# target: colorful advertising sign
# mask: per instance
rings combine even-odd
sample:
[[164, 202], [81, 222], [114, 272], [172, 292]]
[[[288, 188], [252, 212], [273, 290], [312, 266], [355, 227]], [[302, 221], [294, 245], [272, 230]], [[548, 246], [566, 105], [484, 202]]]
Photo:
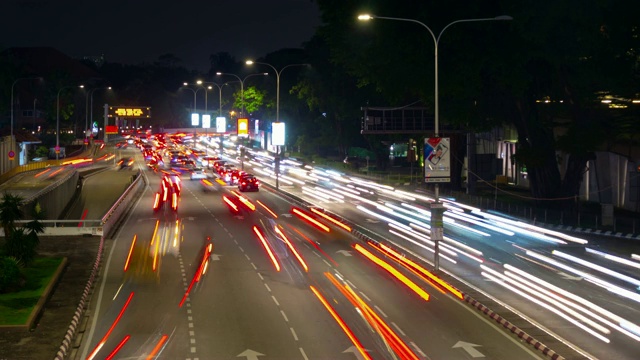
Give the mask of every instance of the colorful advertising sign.
[[109, 106], [108, 117], [122, 117], [143, 118], [150, 118], [150, 107], [121, 106]]
[[435, 138], [425, 138], [424, 155], [425, 183], [431, 183], [450, 182], [450, 165], [449, 138], [433, 137]]
[[237, 121], [237, 135], [240, 137], [247, 137], [248, 135], [248, 130], [249, 122], [248, 118], [238, 118]]
[[285, 123], [283, 122], [276, 122], [272, 123], [272, 145], [277, 146], [281, 146], [285, 145]]
[[197, 113], [192, 113], [191, 116], [191, 125], [194, 126], [199, 126], [199, 114]]
[[219, 133], [225, 133], [226, 131], [226, 118], [224, 117], [217, 117], [216, 120], [216, 132]]
[[105, 133], [108, 134], [118, 134], [118, 126], [114, 125], [107, 125], [105, 128]]
[[203, 114], [205, 115], [202, 115], [202, 128], [206, 129], [211, 128], [211, 115], [207, 114]]

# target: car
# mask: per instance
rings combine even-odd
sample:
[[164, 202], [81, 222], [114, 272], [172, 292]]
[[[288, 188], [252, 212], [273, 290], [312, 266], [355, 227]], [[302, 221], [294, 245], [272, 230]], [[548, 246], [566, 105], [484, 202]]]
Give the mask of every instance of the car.
[[179, 166], [180, 168], [188, 170], [193, 170], [196, 168], [196, 164], [195, 161], [191, 160], [183, 160], [181, 164]]
[[204, 167], [213, 168], [214, 166], [214, 162], [220, 160], [220, 158], [219, 157], [211, 156], [203, 156], [201, 160], [201, 165]]
[[120, 169], [129, 168], [134, 164], [134, 159], [130, 157], [122, 157], [117, 163], [117, 167], [118, 165]]
[[206, 179], [207, 177], [207, 175], [204, 169], [202, 168], [195, 168], [191, 171], [190, 175], [190, 179], [192, 180], [197, 179]]
[[179, 198], [180, 192], [180, 186], [179, 179], [171, 175], [165, 175], [162, 180], [159, 191], [156, 193], [153, 206], [153, 211], [159, 211], [166, 203], [173, 211], [177, 211], [178, 207]]
[[238, 184], [240, 178], [242, 173], [240, 170], [235, 169], [226, 171], [230, 173], [230, 183], [233, 185]]
[[252, 175], [248, 174], [247, 176], [244, 176], [238, 180], [238, 190], [241, 191], [259, 191], [259, 187], [260, 183], [259, 180]]

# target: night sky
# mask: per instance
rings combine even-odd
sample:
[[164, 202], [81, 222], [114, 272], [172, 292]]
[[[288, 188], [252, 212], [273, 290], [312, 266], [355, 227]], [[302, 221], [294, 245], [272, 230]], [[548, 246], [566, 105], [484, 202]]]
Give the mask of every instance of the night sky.
[[154, 61], [162, 54], [171, 53], [183, 61], [185, 67], [206, 72], [209, 67], [209, 54], [227, 51], [241, 61], [246, 58], [256, 58], [282, 48], [297, 48], [311, 38], [320, 22], [320, 15], [317, 4], [310, 0], [113, 0], [109, 1], [91, 0], [0, 0], [0, 48], [17, 47], [51, 46], [74, 58], [104, 54], [107, 61], [131, 64]]

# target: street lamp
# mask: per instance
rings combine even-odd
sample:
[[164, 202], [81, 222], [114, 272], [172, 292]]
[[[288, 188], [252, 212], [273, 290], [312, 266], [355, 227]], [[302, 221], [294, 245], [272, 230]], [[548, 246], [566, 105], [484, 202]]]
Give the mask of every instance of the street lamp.
[[249, 77], [261, 75], [259, 76], [266, 76], [269, 74], [267, 73], [259, 73], [251, 74], [247, 75], [244, 79], [240, 78], [239, 76], [235, 74], [218, 72], [217, 71], [216, 75], [221, 76], [221, 75], [225, 75], [232, 76], [238, 79], [238, 80], [241, 84], [241, 116], [244, 116], [244, 110], [245, 106], [244, 97], [244, 83]]
[[[110, 90], [113, 88], [109, 86], [110, 87], [105, 87], [95, 88], [88, 91], [86, 97], [86, 103], [85, 126], [85, 138], [89, 136], [86, 133], [86, 132], [89, 128], [89, 113], [91, 114], [90, 118], [91, 122], [92, 125], [93, 123], [93, 93], [97, 90], [106, 89]], [[91, 100], [89, 103], [89, 99]]]
[[[57, 106], [56, 119], [57, 119], [56, 124], [56, 149], [55, 147], [56, 155], [56, 160], [59, 160], [59, 121], [60, 123], [59, 117], [60, 107], [59, 100], [61, 91], [65, 89], [70, 88], [76, 87], [75, 85], [70, 85], [72, 86], [62, 86], [57, 93], [57, 103], [56, 101]], [[80, 88], [84, 88], [84, 85], [79, 85], [78, 87]]]
[[[434, 41], [435, 51], [434, 50], [435, 70], [434, 99], [434, 137], [439, 137], [439, 106], [438, 63], [438, 47], [440, 39], [445, 30], [454, 24], [466, 22], [495, 21], [504, 21], [514, 19], [510, 16], [504, 15], [491, 18], [464, 19], [453, 21], [445, 26], [436, 37], [434, 33], [427, 25], [420, 21], [413, 19], [390, 17], [377, 16], [365, 14], [358, 16], [358, 20], [367, 21], [374, 19], [382, 19], [416, 23], [424, 27], [429, 33]], [[439, 269], [439, 243], [443, 238], [443, 229], [442, 214], [444, 210], [443, 206], [439, 201], [439, 184], [435, 183], [435, 201], [431, 204], [432, 214], [432, 225], [431, 238], [434, 242], [434, 267], [437, 272]]]
[[[311, 65], [306, 63], [298, 64], [290, 64], [285, 66], [278, 71], [274, 66], [268, 63], [252, 61], [253, 60], [246, 60], [246, 65], [259, 64], [264, 65], [269, 67], [275, 71], [276, 75], [277, 82], [276, 91], [276, 123], [280, 122], [279, 118], [280, 80], [280, 75], [286, 68], [296, 66], [309, 66]], [[279, 189], [279, 176], [280, 154], [280, 147], [278, 144], [275, 160], [276, 185], [276, 189]]]
[[221, 85], [214, 82], [205, 82], [202, 84], [208, 85], [207, 88], [208, 89], [213, 89], [212, 85], [216, 86], [219, 90], [219, 115], [217, 116], [222, 116], [222, 102], [221, 104], [222, 96], [222, 87], [224, 87], [224, 86], [229, 84], [227, 83], [221, 84]]
[[250, 60], [246, 60], [246, 65], [259, 64], [268, 66], [273, 69], [276, 74], [277, 81], [276, 92], [276, 122], [279, 122], [279, 109], [280, 77], [281, 74], [286, 68], [296, 66], [309, 66], [311, 65], [306, 63], [296, 64], [290, 64], [285, 66], [278, 71], [273, 65], [267, 63], [254, 61]]
[[191, 112], [195, 113], [196, 109], [196, 98], [197, 90], [195, 90], [187, 86], [191, 85], [186, 82], [184, 82], [183, 85], [182, 89], [187, 89], [193, 92], [194, 94], [194, 96], [193, 111]]
[[19, 78], [15, 80], [12, 84], [11, 89], [11, 99], [10, 112], [11, 110], [10, 119], [10, 124], [11, 130], [10, 135], [13, 136], [14, 122], [14, 87], [19, 81], [24, 80], [41, 80], [42, 82], [43, 78], [41, 77], [22, 77], [24, 78]]

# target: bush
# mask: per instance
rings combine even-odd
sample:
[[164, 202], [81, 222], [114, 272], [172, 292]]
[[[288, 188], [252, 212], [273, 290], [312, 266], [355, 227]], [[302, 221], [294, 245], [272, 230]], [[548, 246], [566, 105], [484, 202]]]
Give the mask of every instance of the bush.
[[34, 233], [26, 234], [23, 228], [17, 228], [12, 232], [10, 236], [5, 239], [5, 253], [9, 256], [14, 257], [26, 265], [28, 265], [35, 257], [37, 253], [36, 249], [38, 242], [37, 234]]
[[4, 256], [0, 256], [0, 293], [4, 293], [10, 290], [19, 283], [20, 278], [21, 274], [20, 271], [19, 262], [15, 258]]

